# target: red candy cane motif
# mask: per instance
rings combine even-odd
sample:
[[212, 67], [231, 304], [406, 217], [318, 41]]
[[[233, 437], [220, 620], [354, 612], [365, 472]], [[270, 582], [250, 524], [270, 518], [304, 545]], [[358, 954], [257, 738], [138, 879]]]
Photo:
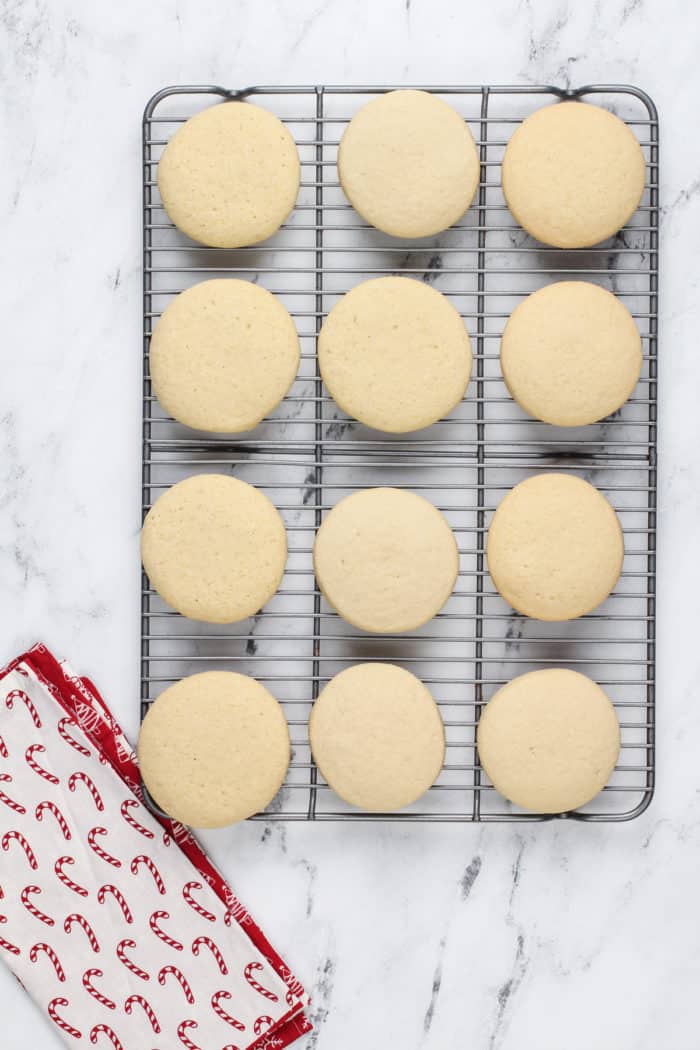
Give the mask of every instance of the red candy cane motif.
[[212, 1008], [219, 1018], [239, 1031], [245, 1031], [245, 1025], [226, 1011], [220, 1004], [221, 999], [229, 1000], [233, 997], [230, 992], [221, 990], [217, 992], [212, 996], [211, 1003]]
[[165, 885], [156, 866], [150, 857], [146, 855], [139, 855], [131, 861], [130, 869], [132, 874], [136, 875], [140, 865], [144, 865], [150, 872], [155, 882], [157, 888], [160, 895], [164, 895], [166, 891]]
[[93, 930], [89, 922], [80, 913], [73, 913], [66, 917], [64, 923], [64, 929], [65, 933], [70, 934], [73, 926], [76, 922], [82, 928], [87, 937], [93, 952], [99, 953], [100, 949], [99, 943]]
[[117, 858], [103, 849], [96, 841], [97, 836], [108, 836], [108, 829], [98, 826], [91, 829], [88, 835], [88, 843], [93, 852], [104, 861], [114, 867], [121, 868], [122, 862]]
[[195, 999], [190, 986], [186, 978], [178, 968], [172, 965], [167, 965], [160, 970], [158, 976], [158, 983], [164, 987], [168, 975], [172, 974], [179, 984], [188, 1003], [194, 1005]]
[[254, 972], [258, 972], [264, 970], [263, 964], [256, 962], [251, 962], [245, 967], [244, 972], [245, 979], [251, 987], [263, 997], [273, 1002], [277, 1002], [279, 998], [276, 994], [272, 992], [260, 984], [252, 975]]
[[78, 724], [70, 717], [65, 715], [59, 722], [57, 727], [59, 734], [66, 743], [79, 753], [85, 757], [91, 757], [91, 751], [81, 743], [73, 738], [66, 730], [66, 725], [75, 726]]
[[164, 943], [178, 951], [182, 951], [184, 947], [182, 943], [173, 938], [160, 928], [159, 923], [159, 919], [169, 919], [170, 915], [167, 911], [157, 910], [152, 913], [149, 920], [149, 926], [153, 933]]
[[87, 992], [102, 1005], [109, 1009], [116, 1010], [116, 1003], [94, 987], [92, 983], [92, 978], [96, 977], [100, 978], [104, 976], [103, 971], [97, 968], [90, 968], [83, 973], [82, 983]]
[[45, 769], [37, 763], [33, 756], [37, 753], [42, 754], [46, 752], [46, 747], [42, 744], [33, 744], [28, 747], [25, 752], [25, 759], [30, 768], [39, 776], [51, 783], [55, 785], [59, 784], [59, 778], [49, 771]]
[[216, 916], [211, 912], [206, 909], [193, 898], [192, 893], [192, 889], [201, 890], [203, 887], [202, 883], [195, 881], [190, 881], [184, 887], [183, 892], [183, 896], [188, 905], [200, 915], [208, 921], [212, 922], [216, 922]]
[[29, 713], [35, 727], [38, 729], [42, 727], [42, 723], [34, 704], [32, 700], [25, 691], [16, 689], [10, 692], [7, 696], [5, 701], [7, 709], [13, 710], [14, 700], [18, 699], [23, 701]]
[[135, 948], [137, 943], [133, 940], [127, 938], [120, 941], [116, 950], [117, 956], [124, 966], [128, 969], [136, 976], [145, 981], [149, 981], [150, 977], [148, 973], [133, 962], [125, 953], [125, 948]]
[[111, 894], [118, 903], [125, 920], [129, 925], [133, 923], [133, 916], [126, 900], [120, 890], [115, 886], [111, 884], [105, 884], [98, 890], [97, 897], [99, 903], [104, 904], [107, 894]]
[[123, 1045], [113, 1029], [108, 1025], [101, 1023], [92, 1028], [90, 1035], [90, 1041], [93, 1045], [97, 1043], [101, 1033], [104, 1033], [110, 1041], [115, 1050], [124, 1050]]
[[[9, 808], [21, 815], [26, 814], [26, 808], [22, 805], [9, 797], [5, 792], [0, 789], [0, 802], [4, 803]], [[10, 774], [0, 773], [0, 782], [12, 782], [13, 778]]]
[[195, 956], [199, 956], [201, 945], [205, 945], [211, 952], [222, 975], [228, 975], [228, 969], [221, 953], [219, 949], [210, 937], [202, 936], [198, 936], [194, 941], [192, 945], [192, 951]]
[[275, 1022], [269, 1015], [263, 1015], [258, 1017], [254, 1023], [254, 1032], [256, 1035], [260, 1035], [266, 1030], [273, 1026]]
[[0, 735], [0, 755], [4, 758], [9, 757], [9, 752], [5, 743], [4, 739]]
[[141, 995], [134, 994], [128, 997], [125, 1002], [125, 1010], [127, 1014], [132, 1015], [134, 1004], [138, 1004], [142, 1008], [148, 1019], [154, 1032], [159, 1035], [161, 1028], [154, 1012], [147, 1000]]
[[155, 837], [154, 832], [141, 824], [133, 817], [129, 811], [132, 808], [140, 808], [140, 803], [135, 799], [127, 799], [122, 802], [121, 807], [121, 814], [125, 821], [133, 828], [145, 837], [152, 840]]
[[5, 834], [0, 842], [2, 850], [6, 852], [9, 850], [11, 841], [17, 841], [23, 851], [32, 870], [37, 870], [38, 864], [34, 853], [26, 839], [19, 831], [11, 830]]
[[57, 1013], [56, 1007], [60, 1006], [64, 1007], [70, 1005], [68, 1000], [63, 997], [56, 997], [49, 1002], [48, 1007], [48, 1012], [50, 1017], [61, 1030], [75, 1039], [82, 1039], [81, 1031], [67, 1022]]
[[71, 792], [75, 792], [77, 784], [81, 782], [85, 784], [93, 799], [97, 810], [101, 812], [104, 810], [104, 803], [98, 790], [91, 777], [86, 773], [82, 771], [77, 771], [70, 775], [68, 782], [68, 787]]
[[72, 836], [68, 825], [63, 815], [58, 807], [54, 802], [47, 800], [39, 803], [35, 810], [35, 817], [37, 821], [42, 822], [44, 811], [48, 810], [53, 815], [57, 822], [65, 840], [70, 841]]
[[[1, 948], [15, 955], [21, 955], [21, 949], [4, 938], [0, 936], [0, 948]], [[6, 920], [3, 916], [3, 920], [6, 921]]]
[[75, 861], [73, 857], [69, 856], [61, 856], [56, 862], [54, 866], [54, 870], [57, 877], [65, 886], [82, 897], [88, 897], [88, 890], [76, 883], [68, 876], [63, 872], [63, 865], [74, 865]]
[[30, 895], [41, 894], [42, 890], [39, 886], [33, 885], [28, 885], [21, 891], [21, 901], [23, 905], [29, 913], [42, 922], [51, 927], [55, 925], [54, 919], [37, 908], [29, 898]]
[[37, 963], [38, 958], [40, 953], [44, 953], [50, 960], [54, 968], [57, 977], [60, 982], [65, 982], [66, 978], [64, 970], [58, 957], [52, 947], [45, 943], [40, 942], [32, 946], [29, 953], [29, 958], [32, 963]]
[[225, 1044], [227, 1045], [222, 1048], [222, 1050], [239, 1050], [238, 1046], [237, 1046], [233, 1044]]
[[189, 1020], [184, 1020], [178, 1025], [177, 1033], [181, 1043], [189, 1050], [202, 1050], [202, 1048], [190, 1040], [187, 1034], [187, 1030], [196, 1029], [199, 1027], [198, 1022], [194, 1020], [188, 1019]]

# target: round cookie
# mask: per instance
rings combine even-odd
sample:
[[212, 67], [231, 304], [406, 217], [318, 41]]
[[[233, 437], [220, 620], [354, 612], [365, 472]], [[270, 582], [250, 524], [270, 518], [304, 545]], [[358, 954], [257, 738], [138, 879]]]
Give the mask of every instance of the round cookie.
[[399, 809], [415, 801], [435, 782], [443, 765], [445, 749], [445, 733], [439, 710], [427, 687], [408, 671], [389, 663], [365, 663], [352, 666], [339, 673], [327, 684], [314, 704], [309, 720], [309, 735], [313, 757], [329, 786], [348, 803], [368, 811], [387, 812]]
[[578, 477], [563, 473], [546, 473], [531, 477], [515, 486], [503, 499], [495, 511], [489, 530], [486, 551], [489, 571], [497, 589], [505, 600], [520, 613], [543, 621], [563, 621], [585, 615], [605, 600], [615, 586], [621, 573], [624, 554], [623, 534], [617, 515], [605, 497], [592, 485]]
[[556, 103], [536, 111], [519, 126], [509, 141], [502, 163], [502, 185], [507, 205], [517, 222], [535, 238], [547, 245], [571, 249], [597, 244], [616, 233], [631, 217], [640, 203], [645, 183], [645, 162], [641, 147], [633, 133], [618, 117], [598, 106], [576, 101]]
[[477, 741], [480, 760], [495, 788], [516, 805], [542, 813], [564, 813], [584, 805], [597, 795], [607, 782], [616, 764], [620, 749], [620, 728], [614, 707], [602, 689], [588, 677], [569, 669], [545, 669], [519, 676], [501, 688], [486, 705], [478, 725]]
[[154, 392], [164, 409], [177, 420], [194, 429], [231, 433], [238, 433], [253, 428], [278, 405], [293, 383], [299, 364], [299, 340], [293, 321], [284, 307], [270, 292], [250, 282], [236, 279], [216, 279], [198, 283], [178, 295], [167, 307], [157, 323], [150, 342], [150, 373]]
[[516, 307], [504, 329], [500, 357], [503, 377], [512, 396], [529, 414], [548, 423], [565, 427], [589, 424], [603, 419], [621, 407], [631, 394], [639, 378], [642, 365], [641, 336], [629, 311], [614, 295], [597, 285], [582, 281], [561, 281], [544, 287], [530, 295]]
[[220, 474], [202, 474], [187, 478], [164, 492], [152, 506], [145, 519], [141, 537], [141, 551], [144, 568], [154, 589], [170, 606], [191, 619], [214, 623], [228, 623], [243, 620], [257, 612], [276, 591], [283, 576], [287, 556], [286, 531], [278, 511], [264, 494], [245, 482]]
[[385, 233], [402, 238], [420, 238], [441, 232], [457, 221], [471, 205], [479, 182], [480, 167], [477, 149], [467, 124], [451, 106], [437, 96], [419, 90], [397, 90], [377, 96], [356, 113], [342, 137], [338, 151], [338, 172], [342, 188], [356, 211], [369, 223]]
[[452, 411], [463, 397], [469, 382], [472, 360], [470, 339], [460, 315], [445, 296], [423, 282], [401, 277], [385, 277], [362, 282], [341, 298], [329, 313], [321, 329], [318, 344], [319, 367], [327, 388], [341, 409], [368, 426], [385, 432], [404, 433], [427, 427]]
[[443, 606], [452, 592], [459, 570], [459, 556], [456, 540], [446, 519], [430, 502], [410, 492], [393, 488], [376, 488], [356, 492], [344, 498], [328, 513], [317, 534], [313, 554], [315, 571], [319, 586], [331, 606], [347, 621], [357, 628], [373, 633], [396, 633], [412, 630], [429, 621]]
[[140, 771], [149, 794], [168, 815], [184, 824], [198, 828], [217, 828], [240, 821], [264, 809], [280, 790], [290, 761], [290, 740], [286, 720], [280, 704], [260, 683], [245, 675], [223, 671], [209, 671], [188, 677], [167, 688], [151, 705], [141, 727], [138, 743], [138, 758]]
[[171, 221], [191, 239], [212, 247], [233, 248], [255, 244], [269, 238], [286, 219], [295, 205], [300, 183], [300, 162], [293, 138], [281, 121], [267, 110], [248, 102], [227, 101], [205, 109], [185, 122], [168, 143], [158, 163], [157, 181], [163, 205]]

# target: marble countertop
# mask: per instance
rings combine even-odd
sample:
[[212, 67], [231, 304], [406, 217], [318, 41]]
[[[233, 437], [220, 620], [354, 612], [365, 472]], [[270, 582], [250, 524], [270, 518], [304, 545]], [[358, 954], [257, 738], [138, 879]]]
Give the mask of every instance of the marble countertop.
[[[700, 318], [696, 239], [700, 229], [700, 139], [696, 137], [700, 24], [688, 0], [614, 0], [591, 2], [496, 0], [486, 6], [447, 0], [243, 0], [217, 5], [171, 0], [100, 5], [81, 0], [0, 2], [0, 74], [4, 162], [0, 171], [4, 258], [2, 300], [4, 372], [0, 393], [0, 662], [40, 638], [97, 682], [132, 738], [137, 729], [140, 466], [140, 116], [147, 97], [166, 83], [347, 83], [635, 83], [650, 93], [660, 109], [662, 145], [658, 701], [658, 786], [653, 804], [637, 821], [618, 825], [546, 825], [248, 824], [206, 836], [206, 845], [266, 932], [312, 992], [315, 1028], [304, 1050], [374, 1050], [392, 1043], [410, 1050], [658, 1050], [698, 1050], [696, 988], [700, 974], [697, 889], [700, 862], [696, 608], [700, 569], [695, 540], [700, 509], [697, 396], [700, 368], [694, 332]], [[55, 1033], [4, 968], [0, 968], [3, 1050], [59, 1047]]]

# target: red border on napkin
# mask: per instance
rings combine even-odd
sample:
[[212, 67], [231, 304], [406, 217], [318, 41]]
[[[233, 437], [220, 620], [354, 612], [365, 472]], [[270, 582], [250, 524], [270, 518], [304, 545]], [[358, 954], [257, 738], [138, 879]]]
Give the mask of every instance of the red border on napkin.
[[[66, 712], [78, 721], [84, 733], [138, 799], [143, 802], [139, 773], [136, 757], [121, 729], [94, 684], [86, 677], [72, 676], [44, 645], [39, 643], [9, 663], [0, 673], [1, 678], [25, 662], [49, 690]], [[304, 998], [304, 989], [278, 954], [191, 834], [183, 825], [151, 813], [221, 899], [234, 919], [296, 997]], [[253, 1044], [248, 1050], [280, 1050], [312, 1030], [312, 1025], [296, 1005]]]

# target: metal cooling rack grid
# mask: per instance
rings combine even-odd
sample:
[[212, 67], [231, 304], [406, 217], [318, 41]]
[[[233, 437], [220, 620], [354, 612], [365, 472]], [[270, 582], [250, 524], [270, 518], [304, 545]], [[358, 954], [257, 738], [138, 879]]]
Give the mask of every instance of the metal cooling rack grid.
[[[285, 788], [263, 819], [378, 819], [349, 809], [324, 784], [310, 758], [306, 728], [311, 703], [327, 680], [350, 662], [369, 659], [394, 660], [426, 681], [440, 705], [446, 727], [448, 758], [437, 784], [408, 811], [388, 816], [398, 820], [488, 821], [541, 819], [510, 806], [493, 790], [479, 766], [474, 740], [479, 711], [498, 686], [521, 672], [555, 664], [579, 668], [604, 685], [616, 705], [622, 726], [621, 761], [606, 790], [575, 819], [613, 821], [632, 819], [651, 801], [654, 773], [654, 687], [658, 161], [658, 121], [652, 101], [637, 88], [596, 86], [569, 93], [549, 87], [427, 88], [445, 96], [468, 120], [481, 154], [481, 180], [476, 201], [462, 221], [438, 237], [406, 245], [366, 226], [344, 200], [334, 169], [338, 140], [349, 119], [369, 97], [388, 88], [256, 88], [230, 92], [216, 87], [167, 88], [152, 98], [144, 116], [144, 300], [143, 513], [162, 490], [193, 471], [228, 471], [262, 488], [279, 508], [287, 526], [290, 556], [282, 588], [261, 613], [245, 623], [221, 627], [187, 621], [166, 607], [143, 579], [141, 686], [142, 711], [168, 683], [194, 671], [225, 667], [258, 676], [283, 703], [291, 728], [294, 756]], [[450, 417], [413, 436], [394, 439], [347, 420], [321, 387], [314, 347], [323, 318], [342, 293], [369, 276], [395, 272], [430, 281], [458, 306], [472, 337], [475, 370], [465, 399]], [[190, 431], [164, 416], [150, 392], [147, 345], [153, 324], [167, 303], [184, 287], [219, 274], [257, 280], [283, 300], [297, 323], [303, 347], [300, 374], [284, 403], [251, 434], [234, 439]], [[348, 492], [373, 485], [403, 485], [433, 500], [447, 516], [460, 542], [460, 575], [454, 594], [436, 620], [410, 635], [379, 637], [357, 632], [333, 613], [315, 586], [311, 557], [314, 534], [325, 512]], [[604, 246], [568, 252], [547, 249], [533, 242], [511, 219], [499, 186], [501, 157], [514, 126], [537, 107], [562, 97], [593, 97], [626, 120], [641, 141], [647, 162], [647, 185], [641, 207], [627, 228]], [[160, 204], [155, 179], [158, 158], [169, 137], [189, 115], [224, 98], [252, 98], [281, 116], [297, 140], [302, 164], [302, 187], [297, 208], [282, 229], [265, 245], [231, 251], [198, 247], [173, 228]], [[627, 303], [641, 329], [644, 347], [644, 372], [632, 399], [613, 418], [592, 427], [563, 431], [527, 418], [508, 396], [498, 366], [499, 339], [505, 321], [520, 298], [549, 280], [576, 277], [600, 282]], [[492, 588], [483, 550], [491, 515], [503, 494], [521, 478], [542, 470], [569, 470], [591, 480], [609, 496], [624, 525], [626, 552], [623, 575], [615, 593], [594, 614], [565, 624], [544, 624], [515, 615]]]

